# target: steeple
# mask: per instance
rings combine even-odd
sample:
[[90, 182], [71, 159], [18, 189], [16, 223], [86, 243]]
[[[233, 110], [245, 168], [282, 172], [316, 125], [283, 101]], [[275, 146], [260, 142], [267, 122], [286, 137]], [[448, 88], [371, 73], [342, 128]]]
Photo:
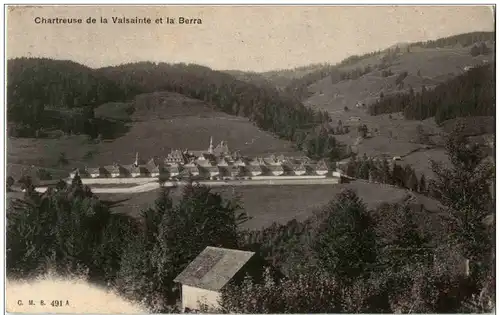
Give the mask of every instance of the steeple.
[[213, 146], [212, 135], [210, 138], [210, 142], [209, 146], [208, 153], [212, 154], [213, 152]]
[[136, 156], [134, 164], [135, 167], [138, 167], [139, 163], [139, 159], [138, 152], [136, 152]]

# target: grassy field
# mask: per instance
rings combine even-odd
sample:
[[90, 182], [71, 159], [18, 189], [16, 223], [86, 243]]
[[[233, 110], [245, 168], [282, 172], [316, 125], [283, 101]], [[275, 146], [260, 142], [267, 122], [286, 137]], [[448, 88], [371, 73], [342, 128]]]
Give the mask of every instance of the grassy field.
[[[332, 185], [276, 186], [266, 186], [213, 188], [213, 191], [219, 192], [226, 198], [236, 197], [240, 198], [245, 210], [252, 219], [245, 223], [244, 228], [259, 229], [270, 225], [274, 222], [285, 223], [292, 219], [305, 220], [321, 207], [325, 205], [344, 189], [354, 189], [370, 209], [384, 202], [398, 202], [407, 194], [405, 190], [386, 185], [372, 184], [361, 182], [353, 182], [348, 184]], [[157, 196], [158, 190], [144, 193], [132, 194], [103, 194], [99, 197], [106, 200], [123, 202], [114, 210], [136, 216], [144, 209], [151, 205]], [[436, 202], [421, 196], [418, 201], [430, 208], [436, 208]], [[174, 200], [178, 199], [181, 191], [175, 189], [171, 194]]]

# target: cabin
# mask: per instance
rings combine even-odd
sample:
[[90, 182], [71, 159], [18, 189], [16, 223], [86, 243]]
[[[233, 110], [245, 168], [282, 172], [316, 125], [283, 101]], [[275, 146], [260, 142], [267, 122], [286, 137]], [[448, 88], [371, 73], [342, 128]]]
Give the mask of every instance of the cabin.
[[233, 165], [229, 167], [230, 175], [232, 177], [238, 177], [242, 175], [243, 173], [243, 168], [238, 166]]
[[124, 167], [131, 176], [132, 177], [143, 177], [147, 176], [148, 172], [147, 168], [143, 165], [139, 165], [134, 164], [125, 166]]
[[301, 176], [306, 174], [307, 173], [307, 169], [305, 168], [304, 163], [302, 163], [298, 164], [292, 165], [292, 170], [294, 174], [294, 175]]
[[[222, 248], [212, 247], [208, 246], [173, 280], [180, 286], [181, 296], [181, 312], [194, 312], [198, 310], [203, 306], [213, 311], [219, 307], [219, 302], [221, 295], [221, 291], [228, 283], [238, 283], [243, 280], [247, 274], [258, 282], [262, 277], [263, 271], [265, 270], [266, 264], [262, 258], [253, 252]], [[273, 277], [280, 276], [277, 272]]]
[[205, 167], [205, 169], [211, 179], [212, 178], [219, 176], [220, 172], [218, 167], [216, 166], [207, 166], [209, 167]]
[[258, 176], [262, 174], [263, 172], [263, 171], [260, 165], [259, 165], [252, 164], [247, 167], [252, 176]]
[[108, 177], [109, 175], [108, 171], [106, 168], [102, 167], [97, 167], [99, 168], [90, 168], [89, 167], [88, 172], [91, 178], [93, 178]]
[[217, 162], [217, 166], [225, 167], [229, 166], [229, 164], [226, 158], [219, 158]]
[[190, 163], [184, 165], [184, 169], [188, 171], [189, 171], [192, 176], [199, 176], [200, 174], [200, 170], [198, 166], [194, 162], [190, 162]]
[[393, 159], [393, 161], [401, 161], [402, 159], [402, 157], [400, 156], [394, 156]]
[[245, 161], [241, 158], [237, 158], [233, 163], [234, 166], [238, 166], [245, 167], [246, 165]]
[[321, 175], [326, 175], [329, 171], [328, 167], [324, 161], [325, 160], [321, 160], [315, 167], [315, 170], [316, 174]]
[[176, 177], [180, 175], [180, 169], [179, 165], [171, 165], [166, 168], [168, 172], [169, 173], [171, 178], [174, 177]]
[[159, 159], [155, 157], [153, 157], [144, 165], [146, 173], [150, 176], [153, 177], [159, 177], [161, 173], [163, 173], [164, 172], [163, 165]]
[[273, 176], [280, 176], [284, 174], [284, 170], [282, 166], [280, 165], [269, 165], [267, 167]]
[[110, 176], [110, 177], [115, 178], [123, 177], [127, 177], [129, 173], [128, 174], [128, 170], [124, 167], [116, 163], [110, 166], [105, 166], [105, 168]]
[[263, 159], [266, 164], [271, 165], [280, 165], [281, 163], [278, 159], [273, 153], [272, 155]]

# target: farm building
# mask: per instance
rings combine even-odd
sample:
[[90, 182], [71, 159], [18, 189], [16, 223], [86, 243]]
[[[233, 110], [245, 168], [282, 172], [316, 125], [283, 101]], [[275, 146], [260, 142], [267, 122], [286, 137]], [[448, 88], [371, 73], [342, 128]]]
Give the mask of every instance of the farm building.
[[241, 281], [247, 274], [258, 281], [262, 275], [266, 265], [263, 259], [253, 252], [213, 247], [207, 247], [173, 280], [181, 286], [181, 311], [185, 312], [199, 310], [202, 305], [206, 306], [210, 309], [216, 309], [219, 305], [220, 293], [221, 289], [229, 283], [233, 283]]

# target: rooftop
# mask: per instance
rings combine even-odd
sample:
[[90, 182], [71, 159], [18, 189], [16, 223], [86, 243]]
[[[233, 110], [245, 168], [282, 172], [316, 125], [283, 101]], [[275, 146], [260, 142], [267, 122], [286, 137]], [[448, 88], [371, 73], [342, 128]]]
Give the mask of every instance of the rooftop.
[[214, 291], [218, 291], [224, 287], [249, 260], [255, 253], [246, 251], [212, 247], [208, 246], [173, 280], [182, 284]]

